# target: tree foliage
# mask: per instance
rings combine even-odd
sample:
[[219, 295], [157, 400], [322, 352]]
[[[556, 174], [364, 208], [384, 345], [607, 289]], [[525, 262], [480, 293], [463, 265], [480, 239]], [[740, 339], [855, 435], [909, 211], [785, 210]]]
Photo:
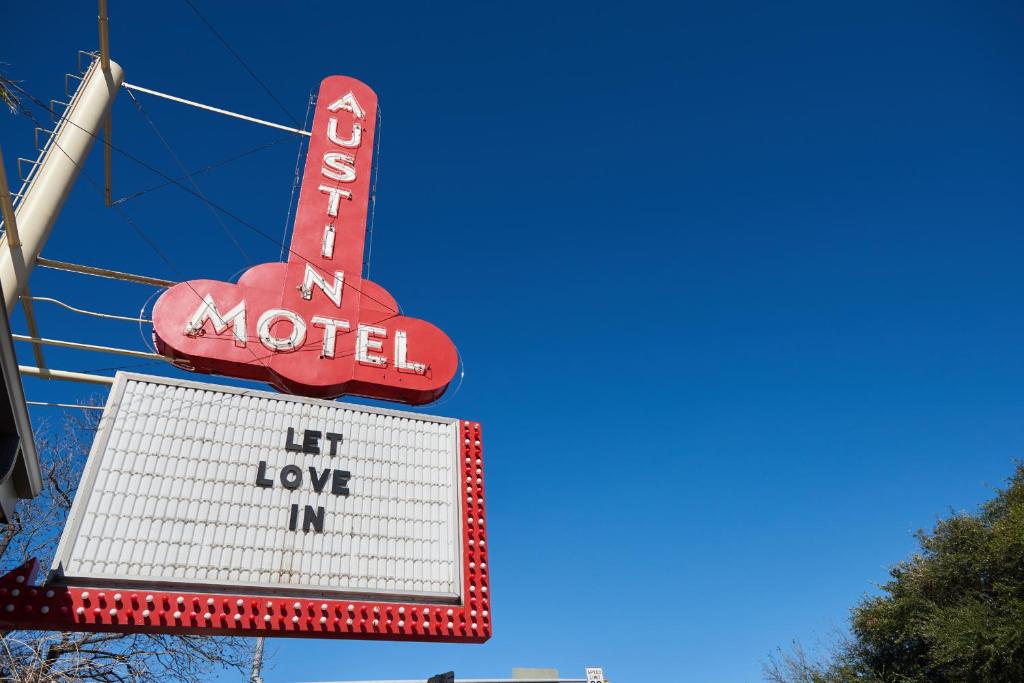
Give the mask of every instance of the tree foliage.
[[[244, 673], [251, 661], [251, 651], [247, 639], [110, 633], [8, 632], [0, 635], [0, 680], [21, 683], [69, 683], [83, 681], [103, 683], [185, 683], [208, 680], [213, 669], [232, 668]], [[35, 500], [20, 502], [11, 522], [0, 534], [0, 570], [7, 571], [30, 557], [38, 558], [42, 567], [48, 567], [73, 498], [96, 423], [95, 414], [84, 417], [71, 416], [55, 428], [40, 430], [37, 441], [45, 484], [45, 491]]]
[[975, 513], [956, 513], [938, 522], [931, 532], [918, 531], [919, 552], [890, 569], [890, 579], [882, 587], [882, 595], [867, 597], [851, 611], [851, 636], [843, 641], [820, 662], [809, 659], [798, 645], [790, 652], [777, 652], [765, 668], [766, 677], [773, 682], [827, 683], [853, 681], [916, 683], [921, 682], [1024, 681], [1024, 465], [1019, 464], [1007, 485]]

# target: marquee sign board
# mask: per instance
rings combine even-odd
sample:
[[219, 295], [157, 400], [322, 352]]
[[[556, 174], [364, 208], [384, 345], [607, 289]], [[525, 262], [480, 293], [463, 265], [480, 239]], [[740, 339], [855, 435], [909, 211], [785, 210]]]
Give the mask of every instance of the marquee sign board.
[[118, 372], [47, 585], [28, 589], [25, 569], [0, 581], [0, 627], [16, 614], [18, 628], [288, 635], [481, 642], [491, 636], [480, 425], [460, 420]]
[[402, 314], [396, 301], [383, 287], [362, 277], [366, 224], [371, 193], [372, 160], [377, 124], [377, 97], [369, 87], [355, 79], [334, 75], [321, 81], [287, 262], [256, 265], [244, 273], [236, 284], [211, 280], [192, 280], [172, 287], [158, 299], [153, 312], [154, 335], [158, 350], [181, 367], [197, 372], [264, 381], [287, 393], [327, 398], [350, 394], [414, 404], [432, 402], [444, 392], [457, 370], [458, 357], [453, 343], [437, 326]]

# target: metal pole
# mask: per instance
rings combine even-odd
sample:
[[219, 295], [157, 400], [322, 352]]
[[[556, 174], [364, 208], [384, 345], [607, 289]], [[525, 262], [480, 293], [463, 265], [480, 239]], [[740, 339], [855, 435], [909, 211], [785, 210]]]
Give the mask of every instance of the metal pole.
[[93, 61], [70, 105], [53, 134], [53, 140], [17, 207], [15, 214], [21, 245], [16, 247], [7, 232], [0, 239], [0, 281], [7, 310], [11, 312], [25, 289], [29, 275], [45, 243], [99, 131], [105, 116], [123, 80], [123, 71], [116, 62], [110, 61], [110, 72], [105, 74], [97, 61]]
[[8, 241], [11, 246], [20, 246], [20, 239], [17, 228], [17, 224], [6, 173], [2, 151], [0, 147], [0, 213], [2, 213], [4, 228], [9, 237]]
[[264, 637], [257, 637], [255, 645], [252, 667], [249, 683], [263, 683], [261, 672], [264, 648]]
[[312, 132], [275, 123], [197, 102], [125, 82], [122, 86], [127, 90], [140, 92], [215, 113], [292, 133], [310, 137]]
[[38, 256], [36, 264], [42, 267], [88, 275], [142, 284], [168, 288], [178, 284], [174, 281], [138, 275], [98, 267], [69, 263]]
[[[104, 196], [106, 206], [111, 206], [112, 178], [112, 116], [108, 108], [103, 120], [104, 132], [104, 161], [105, 185]], [[110, 75], [110, 58], [107, 4], [107, 0], [99, 0], [99, 9], [98, 22], [101, 64], [105, 75]]]
[[20, 374], [37, 377], [47, 380], [58, 380], [87, 383], [96, 384], [111, 385], [114, 381], [114, 377], [95, 375], [85, 373], [44, 368], [40, 368], [31, 366], [17, 365]]
[[34, 344], [45, 345], [120, 355], [153, 360], [170, 361], [167, 357], [156, 353], [98, 345], [54, 339], [18, 334], [11, 334], [12, 339], [16, 341], [29, 342]]

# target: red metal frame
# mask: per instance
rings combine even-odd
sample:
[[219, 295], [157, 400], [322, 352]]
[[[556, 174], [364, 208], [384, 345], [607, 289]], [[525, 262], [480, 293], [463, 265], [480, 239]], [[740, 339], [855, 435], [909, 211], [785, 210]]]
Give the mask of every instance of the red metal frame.
[[460, 435], [462, 442], [460, 469], [466, 492], [462, 499], [463, 523], [463, 603], [459, 605], [424, 604], [397, 602], [314, 599], [304, 596], [288, 597], [157, 590], [148, 590], [136, 586], [123, 588], [33, 584], [40, 565], [33, 558], [0, 579], [0, 629], [35, 630], [138, 632], [178, 634], [333, 638], [484, 643], [492, 634], [487, 557], [481, 428], [479, 423], [460, 421]]

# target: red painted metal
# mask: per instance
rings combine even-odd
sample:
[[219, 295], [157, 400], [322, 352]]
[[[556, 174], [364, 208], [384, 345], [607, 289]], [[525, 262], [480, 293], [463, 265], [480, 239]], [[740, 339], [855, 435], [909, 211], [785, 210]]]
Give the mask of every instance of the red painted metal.
[[462, 500], [463, 524], [463, 599], [461, 605], [425, 604], [402, 602], [332, 600], [299, 596], [271, 596], [155, 590], [134, 585], [123, 588], [53, 584], [32, 585], [39, 566], [34, 558], [0, 578], [0, 629], [35, 630], [139, 632], [179, 634], [338, 638], [481, 643], [492, 635], [480, 423], [462, 421], [460, 431], [462, 442], [461, 473], [465, 482], [465, 495]]
[[[425, 321], [401, 315], [396, 300], [379, 285], [362, 278], [366, 222], [371, 189], [372, 156], [377, 124], [377, 94], [357, 79], [332, 75], [321, 82], [287, 263], [260, 264], [246, 271], [236, 284], [211, 280], [196, 280], [179, 283], [162, 294], [153, 311], [154, 335], [158, 350], [184, 368], [203, 373], [266, 381], [283, 392], [330, 399], [346, 394], [417, 404], [429, 402], [442, 395], [456, 372], [459, 357], [452, 342], [439, 328]], [[259, 316], [270, 309], [285, 309], [298, 314], [308, 327], [305, 340], [294, 349], [278, 352], [263, 346], [254, 330]], [[212, 295], [222, 315], [244, 300], [248, 325], [245, 346], [236, 345], [230, 327], [218, 333], [208, 322], [200, 334], [186, 334], [186, 325], [206, 296]], [[387, 339], [376, 339], [384, 348], [373, 354], [390, 358], [384, 366], [357, 360], [355, 355], [357, 328], [361, 324], [386, 329]], [[330, 284], [338, 271], [343, 273], [344, 281], [340, 307], [314, 285], [311, 299], [303, 298], [301, 287], [309, 265]], [[335, 357], [323, 358], [325, 328], [312, 324], [316, 315], [347, 321], [350, 330], [337, 329]], [[394, 347], [397, 331], [407, 333], [408, 359], [426, 365], [423, 373], [397, 367]], [[332, 112], [329, 107], [351, 92], [364, 116], [343, 107]], [[325, 257], [323, 245], [325, 224], [335, 227], [333, 253]], [[339, 199], [335, 218], [329, 215], [330, 192], [351, 191], [351, 199]], [[291, 332], [291, 322], [279, 320], [270, 327], [275, 336], [284, 337]], [[353, 124], [362, 127], [359, 146], [340, 146], [338, 140], [351, 143]], [[349, 169], [354, 178], [340, 180], [328, 176], [348, 176]], [[325, 161], [325, 155], [333, 155], [333, 166]], [[328, 130], [334, 118], [333, 134]]]

